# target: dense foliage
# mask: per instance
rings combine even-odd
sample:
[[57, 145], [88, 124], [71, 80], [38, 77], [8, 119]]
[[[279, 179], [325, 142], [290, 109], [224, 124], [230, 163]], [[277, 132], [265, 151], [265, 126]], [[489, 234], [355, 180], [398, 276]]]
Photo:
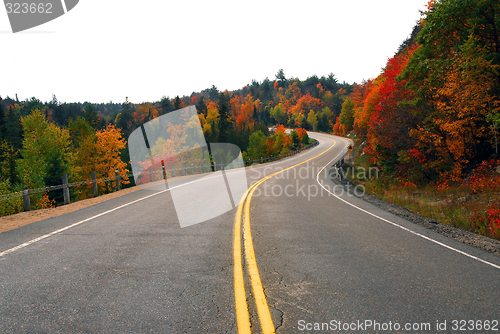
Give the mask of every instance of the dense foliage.
[[[195, 105], [199, 114], [199, 118], [207, 143], [222, 142], [235, 144], [241, 148], [245, 159], [256, 160], [268, 155], [276, 155], [300, 148], [309, 141], [305, 129], [328, 131], [339, 113], [342, 103], [351, 86], [344, 83], [340, 85], [332, 74], [327, 77], [311, 77], [304, 81], [293, 78], [287, 78], [281, 69], [273, 82], [266, 78], [263, 82], [254, 81], [240, 90], [220, 92], [215, 86], [190, 96], [170, 98], [164, 97], [158, 102], [134, 104], [127, 100], [120, 104], [110, 102], [105, 104], [79, 103], [59, 103], [54, 95], [51, 102], [42, 102], [34, 97], [24, 101], [8, 98], [0, 99], [0, 195], [28, 188], [33, 189], [61, 185], [63, 174], [68, 174], [70, 182], [89, 180], [95, 170], [97, 179], [112, 178], [116, 168], [120, 171], [122, 185], [132, 185], [133, 181], [127, 177], [130, 165], [126, 140], [133, 130], [152, 119], [188, 105]], [[56, 191], [32, 196], [32, 205], [38, 209], [63, 202], [61, 191]], [[15, 213], [22, 209], [19, 198], [2, 202], [0, 215]], [[72, 188], [71, 196], [78, 200], [94, 195], [90, 185]], [[107, 193], [113, 190], [111, 182], [99, 182], [99, 193]], [[286, 135], [284, 124], [296, 128], [290, 135]], [[270, 133], [269, 128], [277, 124], [283, 124]]]
[[388, 60], [386, 67], [378, 77], [354, 86], [351, 94], [346, 99], [333, 129], [335, 134], [355, 137], [362, 155], [359, 159], [379, 168], [384, 178], [370, 183], [382, 197], [438, 220], [485, 235], [500, 238], [499, 202], [500, 198], [500, 163], [499, 154], [500, 106], [500, 2], [492, 0], [430, 0], [420, 23], [414, 29], [410, 38], [403, 43], [396, 54]]
[[352, 131], [373, 163], [386, 172], [419, 184], [444, 180], [460, 181], [485, 160], [498, 158], [498, 132], [500, 128], [500, 2], [491, 0], [444, 0], [429, 2], [427, 11], [411, 37], [388, 62], [383, 72], [376, 78], [354, 86], [352, 93], [344, 103], [334, 128], [336, 134], [345, 135]]

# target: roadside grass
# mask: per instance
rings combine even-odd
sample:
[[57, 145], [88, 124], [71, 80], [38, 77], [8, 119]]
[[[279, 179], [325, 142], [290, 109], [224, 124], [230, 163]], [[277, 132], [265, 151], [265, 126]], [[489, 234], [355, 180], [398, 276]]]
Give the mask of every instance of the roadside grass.
[[[347, 176], [354, 184], [362, 184], [368, 194], [388, 202], [405, 208], [424, 217], [458, 228], [499, 240], [500, 240], [500, 182], [492, 184], [489, 180], [482, 180], [487, 186], [477, 188], [466, 183], [448, 184], [444, 188], [432, 183], [422, 186], [418, 186], [410, 182], [405, 182], [379, 173], [378, 177], [360, 177], [363, 173], [351, 173]], [[369, 162], [367, 156], [358, 156], [355, 160], [356, 171], [360, 169], [368, 170]], [[499, 176], [494, 180], [500, 180]]]

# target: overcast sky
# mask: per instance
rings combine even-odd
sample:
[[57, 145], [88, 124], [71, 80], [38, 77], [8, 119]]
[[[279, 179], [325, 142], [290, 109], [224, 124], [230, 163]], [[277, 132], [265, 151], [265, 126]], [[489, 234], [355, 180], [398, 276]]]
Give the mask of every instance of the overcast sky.
[[333, 73], [340, 82], [353, 83], [378, 76], [389, 57], [393, 56], [400, 44], [407, 38], [425, 6], [428, 0], [398, 0], [262, 1], [222, 1], [80, 0], [79, 4], [64, 16], [24, 32], [12, 34], [5, 9], [0, 8], [0, 39], [2, 47], [1, 55], [0, 96], [14, 98], [16, 93], [21, 100], [34, 96], [43, 101], [51, 100], [54, 93], [61, 102], [122, 102], [127, 95], [131, 102], [157, 101], [163, 96], [189, 95], [214, 85], [220, 90], [236, 90], [255, 80], [274, 79], [279, 69], [283, 69], [287, 78], [296, 77], [303, 80], [312, 75], [323, 76]]

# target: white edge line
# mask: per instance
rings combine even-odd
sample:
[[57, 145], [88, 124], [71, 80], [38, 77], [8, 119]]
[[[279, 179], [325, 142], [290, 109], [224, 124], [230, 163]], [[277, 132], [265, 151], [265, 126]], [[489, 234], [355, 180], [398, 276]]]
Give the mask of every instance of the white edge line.
[[477, 257], [469, 254], [463, 251], [459, 250], [440, 242], [421, 234], [411, 230], [405, 227], [381, 217], [376, 215], [353, 204], [345, 200], [333, 193], [325, 187], [323, 185], [319, 180], [319, 176], [322, 171], [339, 157], [344, 151], [343, 149], [336, 157], [329, 162], [318, 172], [317, 177], [317, 181], [320, 186], [326, 191], [341, 201], [367, 214], [379, 219], [392, 225], [400, 228], [415, 235], [439, 245], [456, 252], [483, 263], [491, 266], [500, 270], [500, 266]]
[[141, 201], [158, 195], [176, 188], [180, 187], [207, 179], [206, 177], [201, 179], [195, 180], [190, 182], [175, 186], [158, 192], [141, 198], [101, 213], [70, 225], [47, 234], [41, 236], [7, 250], [0, 253], [0, 257], [1, 257], [7, 254], [23, 248], [27, 246], [47, 238], [54, 235], [62, 232], [77, 226], [94, 219], [125, 207]]
[[52, 232], [34, 239], [0, 253], [0, 257], [1, 257], [7, 254], [23, 248], [27, 246], [49, 237], [82, 224], [86, 222], [107, 214], [120, 209], [127, 206], [138, 202], [157, 195], [169, 190], [163, 190], [163, 191], [153, 194], [125, 204], [112, 209], [101, 213], [83, 220], [65, 227]]

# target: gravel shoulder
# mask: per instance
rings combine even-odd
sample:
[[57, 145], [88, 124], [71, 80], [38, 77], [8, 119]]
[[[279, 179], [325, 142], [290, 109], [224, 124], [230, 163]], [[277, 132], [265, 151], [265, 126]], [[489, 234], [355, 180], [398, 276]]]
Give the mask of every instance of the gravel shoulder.
[[44, 220], [64, 215], [65, 214], [80, 210], [96, 204], [104, 202], [136, 191], [142, 189], [136, 186], [135, 187], [127, 188], [113, 193], [107, 194], [94, 198], [87, 199], [71, 203], [67, 205], [60, 206], [53, 208], [44, 209], [18, 213], [13, 215], [0, 217], [0, 233], [12, 230], [30, 224]]
[[[358, 197], [386, 211], [396, 215], [416, 224], [436, 232], [445, 236], [456, 240], [476, 248], [493, 254], [500, 257], [500, 241], [496, 240], [464, 230], [441, 223], [412, 212], [405, 208], [393, 204], [367, 194]], [[349, 183], [351, 187], [354, 186], [352, 182], [348, 180], [339, 181], [338, 179], [331, 178], [332, 182], [342, 185], [346, 187]]]

